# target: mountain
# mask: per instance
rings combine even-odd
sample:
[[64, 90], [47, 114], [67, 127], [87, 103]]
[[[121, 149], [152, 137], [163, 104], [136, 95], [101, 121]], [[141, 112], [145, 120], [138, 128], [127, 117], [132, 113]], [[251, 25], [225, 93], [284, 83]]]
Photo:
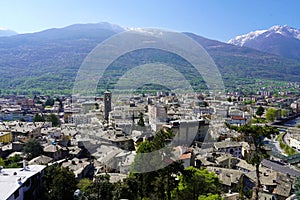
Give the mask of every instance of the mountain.
[[9, 37], [0, 37], [0, 88], [5, 91], [15, 90], [20, 91], [30, 90], [45, 93], [52, 90], [63, 92], [66, 90], [70, 91], [78, 70], [83, 60], [92, 49], [98, 44], [109, 37], [124, 30], [120, 27], [106, 23], [99, 23], [97, 24], [77, 24], [62, 28], [55, 28], [35, 33], [25, 34], [21, 34]]
[[0, 37], [6, 36], [10, 36], [18, 34], [15, 32], [15, 31], [4, 28], [1, 28], [0, 26]]
[[300, 30], [290, 27], [286, 25], [282, 26], [276, 25], [278, 26], [274, 26], [267, 30], [260, 30], [254, 31], [244, 35], [238, 36], [228, 41], [229, 44], [253, 48], [261, 51], [278, 55], [288, 58], [300, 60]]
[[[0, 93], [6, 93], [31, 94], [52, 94], [59, 93], [70, 94], [78, 70], [85, 57], [102, 41], [120, 32], [125, 31], [122, 27], [105, 23], [99, 23], [97, 24], [76, 24], [63, 28], [55, 29], [51, 29], [40, 32], [28, 34], [21, 34], [9, 37], [0, 37]], [[296, 61], [272, 54], [266, 53], [247, 47], [241, 47], [205, 38], [192, 33], [185, 33], [204, 47], [214, 60], [220, 71], [227, 87], [235, 87], [236, 81], [242, 79], [247, 79], [251, 80], [257, 78], [274, 80], [293, 81], [300, 81], [300, 64]], [[192, 66], [185, 60], [171, 53], [153, 49], [143, 49], [128, 53], [116, 60], [108, 69], [105, 75], [105, 79], [100, 81], [100, 88], [113, 87], [115, 81], [130, 68], [150, 62], [155, 62], [168, 63], [183, 74], [190, 81], [192, 86], [198, 89], [203, 81], [191, 70]]]

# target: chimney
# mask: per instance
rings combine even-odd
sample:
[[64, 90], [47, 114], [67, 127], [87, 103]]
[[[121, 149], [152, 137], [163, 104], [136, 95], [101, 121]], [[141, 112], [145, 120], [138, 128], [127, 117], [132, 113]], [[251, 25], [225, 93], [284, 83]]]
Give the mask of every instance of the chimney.
[[23, 170], [26, 170], [26, 166], [27, 168], [26, 164], [26, 160], [24, 155], [23, 162]]

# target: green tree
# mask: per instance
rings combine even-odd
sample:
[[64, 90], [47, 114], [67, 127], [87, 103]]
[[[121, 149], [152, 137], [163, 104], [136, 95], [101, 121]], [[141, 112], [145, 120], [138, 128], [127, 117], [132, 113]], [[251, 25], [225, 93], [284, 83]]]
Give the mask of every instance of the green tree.
[[33, 117], [33, 122], [45, 122], [45, 117], [44, 119], [43, 115], [35, 114], [34, 119]]
[[141, 112], [140, 111], [139, 116], [138, 124], [140, 127], [144, 127], [145, 126], [143, 113]]
[[45, 172], [43, 180], [44, 191], [43, 196], [44, 194], [43, 199], [52, 200], [52, 199], [59, 200], [73, 199], [73, 195], [75, 190], [77, 189], [76, 186], [78, 182], [77, 181], [73, 172], [66, 168], [61, 167], [57, 166], [50, 166], [45, 169]]
[[25, 145], [23, 150], [26, 155], [27, 155], [27, 159], [29, 159], [29, 160], [38, 156], [42, 154], [43, 150], [43, 149], [40, 143], [36, 139], [32, 139], [28, 141]]
[[22, 161], [22, 157], [18, 154], [14, 155], [14, 156], [7, 159], [6, 159], [5, 163], [6, 161], [7, 165], [6, 167], [9, 168], [17, 168], [22, 167], [22, 164], [20, 162]]
[[277, 115], [277, 110], [274, 108], [268, 108], [268, 110], [266, 112], [266, 119], [271, 122], [272, 122], [276, 119]]
[[0, 166], [5, 167], [5, 160], [4, 162], [3, 158], [0, 158]]
[[82, 192], [85, 194], [88, 194], [92, 192], [90, 191], [93, 184], [93, 181], [87, 178], [82, 178], [84, 179], [81, 179], [77, 185], [77, 186], [80, 190]]
[[136, 200], [138, 199], [138, 195], [139, 189], [138, 191], [139, 185], [139, 183], [137, 177], [132, 174], [130, 174], [129, 177], [126, 178], [122, 181], [120, 181], [114, 184], [114, 188], [113, 195], [115, 199], [125, 199]]
[[20, 118], [20, 122], [25, 122], [27, 121], [23, 118]]
[[203, 105], [204, 107], [208, 107], [210, 105], [205, 101], [203, 101]]
[[287, 117], [287, 110], [286, 109], [282, 109], [281, 112], [282, 117]]
[[222, 197], [218, 194], [209, 194], [207, 195], [200, 195], [198, 199], [199, 200], [222, 200]]
[[[210, 196], [210, 199], [219, 199], [220, 189], [220, 183], [218, 177], [213, 173], [209, 172], [205, 169], [199, 169], [192, 167], [188, 167], [190, 168], [185, 169], [183, 173], [179, 176], [179, 183], [177, 188], [173, 189], [172, 193], [172, 197], [175, 199], [180, 199], [184, 200], [185, 199], [195, 200], [200, 199], [205, 199], [205, 197]], [[212, 196], [212, 194], [214, 195], [216, 196]]]
[[300, 177], [297, 177], [295, 181], [294, 188], [294, 194], [296, 194], [298, 200], [300, 197]]
[[47, 120], [48, 122], [52, 122], [52, 126], [55, 127], [60, 125], [60, 121], [58, 117], [54, 114], [53, 113], [51, 114], [48, 116], [47, 115]]
[[[170, 152], [173, 150], [170, 148], [166, 148], [166, 142], [174, 136], [173, 132], [165, 131], [158, 131], [155, 136], [151, 141], [146, 140], [140, 144], [137, 150], [137, 154], [135, 158], [134, 163], [132, 166], [132, 171], [131, 176], [137, 180], [138, 189], [138, 198], [141, 199], [145, 198], [166, 199], [171, 199], [171, 191], [178, 186], [173, 175], [177, 175], [181, 171], [183, 171], [182, 163], [176, 162], [172, 162], [169, 158]], [[134, 173], [136, 170], [149, 171], [145, 173]], [[146, 155], [146, 161], [144, 155], [151, 152], [153, 156], [147, 157]], [[159, 169], [153, 172], [152, 169]], [[163, 151], [158, 151], [162, 149], [163, 147]], [[169, 165], [165, 166], [167, 162]]]
[[262, 116], [264, 112], [264, 108], [261, 106], [259, 106], [256, 111], [256, 115], [257, 115], [261, 117]]
[[242, 133], [245, 140], [249, 143], [250, 147], [249, 157], [247, 158], [247, 162], [255, 166], [256, 170], [256, 179], [257, 179], [255, 187], [253, 191], [254, 199], [258, 199], [258, 193], [261, 187], [259, 166], [262, 160], [267, 158], [270, 156], [269, 155], [266, 150], [264, 143], [264, 140], [267, 136], [267, 138], [271, 138], [271, 135], [275, 135], [279, 134], [279, 131], [275, 128], [267, 126], [265, 126], [243, 125], [238, 128], [238, 131]]
[[112, 194], [113, 188], [113, 184], [109, 182], [110, 176], [107, 174], [103, 175], [97, 176], [92, 186], [93, 195], [94, 194], [96, 194], [97, 200], [106, 199], [112, 199], [113, 197], [113, 192]]
[[54, 99], [52, 98], [48, 98], [46, 101], [44, 106], [47, 107], [45, 106], [50, 106], [51, 108], [54, 104]]

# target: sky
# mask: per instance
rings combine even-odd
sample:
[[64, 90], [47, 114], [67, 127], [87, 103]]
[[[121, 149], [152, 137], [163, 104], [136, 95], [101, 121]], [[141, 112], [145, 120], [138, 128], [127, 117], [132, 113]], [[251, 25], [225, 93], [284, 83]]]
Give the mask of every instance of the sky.
[[288, 1], [280, 0], [184, 0], [100, 0], [0, 0], [0, 27], [11, 29], [19, 33], [27, 33], [36, 32], [51, 28], [59, 28], [78, 23], [90, 23], [107, 22], [126, 27], [153, 28], [160, 28], [184, 32], [192, 32], [205, 37], [225, 42], [238, 35], [245, 34], [251, 31], [257, 30], [266, 29], [274, 25], [287, 25], [300, 29], [300, 1], [296, 0], [290, 0]]

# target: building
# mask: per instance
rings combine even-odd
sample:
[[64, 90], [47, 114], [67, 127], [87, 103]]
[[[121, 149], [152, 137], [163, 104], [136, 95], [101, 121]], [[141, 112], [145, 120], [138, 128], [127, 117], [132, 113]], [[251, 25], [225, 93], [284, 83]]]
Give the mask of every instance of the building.
[[190, 146], [193, 142], [198, 141], [203, 141], [207, 133], [208, 127], [206, 123], [205, 125], [205, 120], [201, 119], [196, 119], [198, 120], [179, 120], [171, 121], [168, 125], [164, 125], [164, 128], [170, 129], [175, 135], [174, 140], [173, 138], [174, 145], [181, 145]]
[[33, 199], [31, 200], [39, 199], [40, 195], [40, 191], [42, 186], [43, 171], [46, 166], [40, 165], [35, 165], [25, 166], [25, 164], [23, 168], [10, 168], [0, 169], [0, 200], [14, 200]]
[[242, 156], [242, 143], [238, 142], [224, 141], [220, 142], [218, 142], [214, 143], [214, 148], [219, 152], [223, 152], [228, 153], [236, 157], [241, 158]]
[[291, 147], [296, 149], [299, 150], [300, 150], [300, 134], [294, 135], [295, 134], [291, 134], [290, 139], [290, 145]]
[[0, 132], [0, 143], [8, 143], [12, 141], [12, 133], [8, 131], [6, 132]]
[[45, 147], [44, 146], [43, 152], [44, 150], [44, 155], [45, 155], [53, 159], [54, 160], [59, 160], [67, 157], [69, 152], [68, 152], [67, 148], [61, 146], [57, 144], [51, 144], [49, 145]]
[[105, 120], [108, 120], [109, 116], [109, 112], [112, 110], [111, 103], [111, 99], [112, 95], [111, 97], [111, 92], [107, 91], [105, 92], [104, 93], [104, 116]]
[[231, 116], [231, 119], [226, 121], [228, 124], [233, 125], [245, 125], [246, 123], [246, 118], [245, 118], [241, 116]]
[[155, 131], [157, 131], [162, 128], [162, 126], [166, 123], [167, 115], [167, 109], [163, 106], [159, 104], [157, 105], [148, 105], [149, 124], [150, 125], [152, 130]]
[[62, 167], [65, 167], [70, 169], [75, 175], [76, 179], [81, 180], [79, 179], [86, 178], [92, 178], [94, 174], [94, 166], [92, 162], [89, 162], [85, 160], [82, 160], [75, 158], [71, 160], [69, 160], [67, 161], [62, 163]]
[[216, 175], [220, 180], [223, 187], [226, 191], [238, 191], [238, 187], [240, 183], [240, 181], [243, 175], [243, 172], [239, 171], [240, 170], [222, 168], [218, 167], [207, 167], [207, 170], [216, 174]]

